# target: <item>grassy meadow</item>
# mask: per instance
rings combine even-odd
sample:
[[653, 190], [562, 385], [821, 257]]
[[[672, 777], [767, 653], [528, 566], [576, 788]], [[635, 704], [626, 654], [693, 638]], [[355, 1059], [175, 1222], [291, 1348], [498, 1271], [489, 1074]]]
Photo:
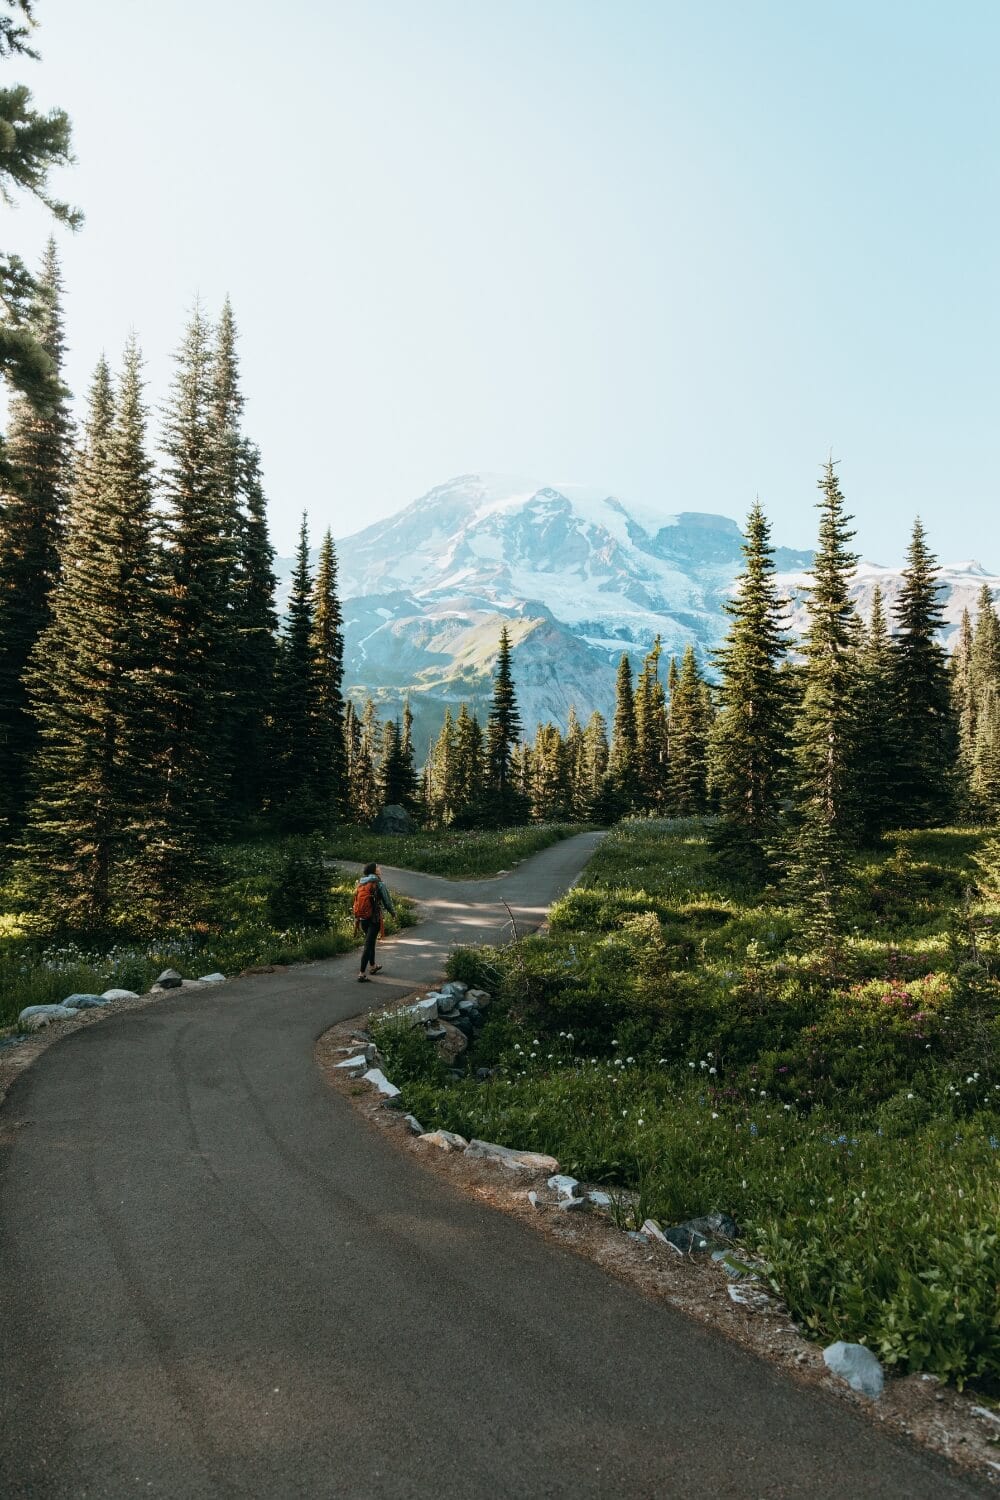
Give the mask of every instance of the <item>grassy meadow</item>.
[[[580, 884], [553, 908], [550, 934], [503, 949], [458, 950], [451, 959], [451, 974], [491, 989], [497, 998], [462, 1079], [448, 1077], [428, 1045], [381, 1028], [388, 1072], [421, 1122], [554, 1154], [565, 1172], [640, 1195], [634, 1223], [649, 1215], [668, 1225], [718, 1208], [732, 1214], [801, 1328], [818, 1339], [862, 1341], [897, 1371], [927, 1370], [961, 1384], [1000, 1382], [1000, 987], [991, 907], [967, 905], [980, 833], [959, 828], [896, 834], [856, 862], [845, 897], [845, 938], [835, 958], [802, 950], [799, 916], [773, 893], [755, 896], [731, 884], [710, 855], [705, 824], [693, 821], [624, 823], [604, 842]], [[476, 1083], [474, 1068], [493, 1068], [489, 1081]]]

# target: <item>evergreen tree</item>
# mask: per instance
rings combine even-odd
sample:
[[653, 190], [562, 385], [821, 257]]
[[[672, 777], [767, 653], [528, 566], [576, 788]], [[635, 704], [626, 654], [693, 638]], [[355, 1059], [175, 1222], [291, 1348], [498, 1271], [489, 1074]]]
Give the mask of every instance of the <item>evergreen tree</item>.
[[208, 326], [196, 308], [176, 360], [175, 376], [165, 415], [163, 446], [167, 460], [163, 478], [166, 541], [165, 562], [169, 645], [163, 673], [162, 722], [164, 740], [170, 742], [166, 805], [168, 821], [187, 821], [191, 844], [201, 842], [223, 828], [228, 801], [233, 746], [231, 732], [233, 637], [232, 594], [236, 560], [232, 510], [220, 482], [218, 448], [214, 440], [213, 403], [218, 400]]
[[896, 777], [898, 812], [906, 824], [925, 826], [945, 819], [954, 801], [953, 769], [957, 744], [956, 727], [952, 711], [946, 654], [937, 636], [944, 622], [939, 602], [936, 561], [928, 549], [921, 521], [915, 521], [895, 613], [897, 626], [892, 652], [893, 708], [899, 729]]
[[448, 826], [454, 819], [458, 800], [456, 786], [456, 734], [454, 721], [450, 707], [446, 707], [441, 730], [430, 752], [425, 766], [424, 795], [426, 815], [435, 826]]
[[711, 788], [718, 802], [720, 821], [714, 844], [720, 854], [758, 880], [767, 875], [769, 851], [776, 836], [788, 754], [788, 683], [780, 670], [787, 646], [781, 619], [787, 606], [777, 591], [769, 524], [758, 501], [749, 513], [743, 549], [745, 564], [735, 596], [725, 607], [731, 622], [724, 646], [715, 654], [720, 673], [719, 712], [711, 736], [709, 758]]
[[244, 444], [241, 455], [240, 491], [244, 502], [239, 515], [232, 597], [233, 631], [238, 644], [233, 676], [233, 699], [230, 717], [233, 745], [232, 803], [235, 812], [243, 817], [265, 811], [276, 799], [278, 750], [275, 728], [278, 662], [277, 619], [274, 603], [276, 580], [273, 569], [274, 550], [270, 541], [258, 451], [251, 444]]
[[609, 769], [616, 791], [618, 805], [621, 811], [631, 811], [639, 805], [640, 789], [638, 783], [638, 745], [632, 668], [627, 653], [622, 652], [616, 679], [616, 704], [612, 727], [609, 760]]
[[[45, 404], [20, 393], [11, 400], [6, 451], [6, 481], [0, 494], [0, 834], [10, 838], [22, 825], [26, 805], [28, 772], [36, 741], [36, 723], [29, 710], [25, 674], [33, 648], [50, 621], [50, 598], [58, 576], [60, 538], [70, 478], [73, 431], [66, 390], [61, 383], [65, 349], [59, 266], [54, 242], [50, 240], [28, 312], [28, 335], [43, 353], [58, 384]], [[4, 91], [0, 90], [0, 117], [2, 121]]]
[[316, 732], [318, 696], [316, 666], [313, 648], [314, 606], [309, 557], [308, 522], [303, 513], [280, 650], [279, 721], [279, 742], [282, 746], [281, 779], [281, 819], [283, 826], [295, 830], [307, 829], [314, 823], [318, 810], [318, 774]]
[[564, 743], [557, 727], [552, 723], [537, 726], [534, 748], [530, 763], [530, 787], [531, 815], [537, 821], [547, 822], [564, 820], [570, 815], [571, 805], [570, 782]]
[[217, 643], [218, 653], [229, 652], [224, 674], [228, 692], [218, 703], [217, 733], [226, 748], [219, 758], [229, 779], [228, 790], [232, 813], [241, 819], [260, 812], [273, 794], [274, 734], [277, 623], [274, 608], [273, 550], [269, 540], [259, 452], [242, 433], [244, 402], [240, 387], [237, 334], [231, 305], [227, 297], [216, 332], [209, 370], [206, 429], [207, 459], [214, 473], [216, 521], [230, 556], [231, 585]]
[[397, 805], [405, 807], [409, 811], [415, 811], [417, 802], [417, 785], [412, 753], [412, 741], [407, 749], [404, 733], [398, 720], [390, 719], [383, 724], [382, 737], [382, 749], [379, 771], [379, 793], [382, 806]]
[[[60, 222], [74, 229], [83, 220], [79, 212], [52, 196], [49, 186], [49, 171], [72, 163], [70, 122], [64, 110], [53, 110], [43, 113], [33, 107], [30, 91], [23, 84], [0, 89], [0, 130], [4, 146], [0, 162], [0, 196], [9, 205], [21, 191], [38, 200]], [[59, 368], [36, 322], [38, 303], [45, 295], [45, 274], [40, 282], [30, 274], [18, 255], [4, 254], [0, 256], [0, 306], [5, 314], [0, 323], [0, 369], [10, 389], [44, 418], [62, 403], [65, 396]], [[0, 15], [0, 59], [21, 56], [37, 60], [38, 55], [29, 44], [32, 10], [31, 0], [3, 0], [9, 14]], [[0, 480], [6, 487], [16, 481], [4, 445], [0, 440]]]
[[151, 468], [147, 452], [140, 355], [129, 343], [114, 414], [107, 367], [102, 359], [94, 378], [84, 445], [79, 458], [61, 554], [60, 581], [54, 593], [52, 619], [36, 645], [28, 678], [32, 707], [40, 727], [40, 746], [35, 769], [36, 792], [28, 830], [28, 859], [41, 909], [65, 926], [101, 926], [108, 921], [115, 891], [145, 900], [149, 894], [147, 854], [156, 852], [162, 833], [158, 819], [157, 744], [151, 707], [156, 661], [163, 644], [157, 637]]
[[455, 726], [453, 821], [458, 827], [473, 827], [483, 822], [486, 795], [483, 733], [476, 714], [470, 715], [463, 702]]
[[712, 721], [711, 705], [692, 645], [688, 644], [684, 652], [676, 687], [669, 706], [669, 759], [667, 773], [667, 803], [672, 814], [682, 816], [704, 813], [708, 808], [708, 744]]
[[972, 651], [972, 671], [975, 688], [981, 691], [987, 684], [1000, 682], [1000, 623], [989, 586], [983, 584], [978, 597], [976, 618]]
[[337, 562], [332, 536], [328, 529], [321, 545], [313, 592], [311, 646], [314, 695], [314, 748], [316, 783], [316, 804], [322, 818], [329, 822], [346, 804], [346, 754], [344, 736], [344, 706], [342, 693], [343, 657], [342, 613], [337, 592]]
[[574, 705], [570, 705], [564, 747], [568, 794], [567, 816], [576, 820], [585, 820], [589, 815], [590, 792], [586, 764], [586, 744], [583, 730], [579, 722]]
[[659, 677], [659, 660], [662, 653], [661, 640], [657, 635], [652, 649], [646, 656], [637, 684], [634, 701], [636, 740], [635, 761], [639, 803], [645, 812], [661, 811], [665, 797], [665, 767], [667, 740], [666, 696]]
[[790, 889], [803, 907], [806, 937], [832, 953], [835, 940], [839, 894], [843, 881], [847, 845], [854, 839], [857, 821], [857, 767], [855, 715], [858, 674], [858, 621], [848, 591], [857, 558], [848, 546], [853, 536], [832, 459], [825, 466], [820, 482], [820, 530], [807, 603], [808, 625], [803, 647], [802, 696], [793, 731], [796, 780], [796, 813], [789, 846], [788, 875]]
[[523, 792], [515, 785], [512, 773], [512, 756], [521, 734], [521, 721], [514, 687], [509, 636], [506, 624], [501, 630], [491, 706], [489, 712], [486, 737], [485, 768], [491, 820], [500, 826], [522, 822], [526, 812]]
[[873, 592], [869, 623], [859, 648], [855, 724], [853, 781], [856, 787], [856, 814], [859, 831], [865, 840], [874, 842], [893, 821], [900, 750], [899, 724], [891, 710], [893, 698], [893, 656], [881, 589], [877, 584]]
[[367, 701], [364, 723], [358, 716], [352, 701], [348, 700], [345, 712], [345, 738], [347, 753], [348, 802], [347, 817], [352, 823], [367, 824], [374, 819], [379, 809], [377, 782], [373, 751], [377, 723], [373, 702]]
[[992, 683], [985, 688], [977, 723], [971, 786], [974, 802], [978, 815], [993, 826], [1000, 820], [1000, 689]]
[[970, 811], [972, 792], [971, 786], [975, 760], [977, 707], [973, 673], [973, 629], [968, 609], [963, 609], [957, 641], [949, 665], [952, 712], [958, 737], [958, 760], [957, 771], [960, 804], [965, 811]]
[[613, 822], [617, 814], [617, 805], [609, 769], [609, 747], [606, 721], [601, 713], [595, 710], [592, 714], [584, 731], [584, 755], [585, 795], [583, 817], [602, 823]]

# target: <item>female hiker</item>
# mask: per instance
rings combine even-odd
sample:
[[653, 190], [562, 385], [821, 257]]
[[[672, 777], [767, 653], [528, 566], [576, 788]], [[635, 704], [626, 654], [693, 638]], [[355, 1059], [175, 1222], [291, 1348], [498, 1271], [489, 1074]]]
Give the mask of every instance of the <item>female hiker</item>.
[[382, 966], [375, 962], [376, 941], [383, 933], [383, 908], [395, 917], [395, 911], [389, 891], [383, 882], [377, 865], [373, 862], [365, 865], [354, 895], [353, 912], [356, 923], [364, 934], [365, 939], [361, 959], [359, 982], [364, 982], [368, 979], [367, 968], [372, 975], [380, 972]]

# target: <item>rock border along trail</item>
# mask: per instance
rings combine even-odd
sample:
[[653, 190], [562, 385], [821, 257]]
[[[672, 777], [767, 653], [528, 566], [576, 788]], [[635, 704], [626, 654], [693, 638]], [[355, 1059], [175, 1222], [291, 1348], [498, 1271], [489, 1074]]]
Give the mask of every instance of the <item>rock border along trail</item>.
[[784, 1379], [757, 1358], [538, 1236], [395, 1151], [322, 1077], [312, 1044], [366, 1001], [389, 1004], [439, 976], [454, 943], [497, 939], [507, 921], [503, 897], [524, 927], [536, 925], [589, 858], [598, 836], [587, 833], [545, 850], [501, 880], [457, 883], [394, 871], [391, 883], [420, 901], [424, 920], [385, 945], [385, 973], [365, 991], [355, 984], [356, 955], [170, 996], [70, 1028], [15, 1079], [0, 1113], [0, 1492], [13, 1497], [246, 1497], [519, 1497], [652, 1495], [956, 1497], [986, 1493], [984, 1486], [879, 1432], [850, 1408]]

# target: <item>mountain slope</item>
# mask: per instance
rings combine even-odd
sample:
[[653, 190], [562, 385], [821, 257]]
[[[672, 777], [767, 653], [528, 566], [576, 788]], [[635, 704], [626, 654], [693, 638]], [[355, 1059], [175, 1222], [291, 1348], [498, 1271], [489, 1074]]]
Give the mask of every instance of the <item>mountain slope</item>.
[[[398, 513], [338, 542], [340, 589], [344, 603], [346, 684], [358, 697], [369, 693], [392, 713], [408, 691], [414, 708], [418, 750], [436, 733], [445, 704], [486, 707], [499, 630], [507, 622], [514, 645], [515, 678], [525, 727], [550, 718], [564, 725], [571, 703], [583, 720], [596, 708], [611, 717], [617, 661], [624, 649], [638, 662], [659, 634], [666, 652], [679, 654], [690, 640], [704, 661], [727, 629], [723, 607], [741, 567], [741, 533], [737, 522], [724, 516], [635, 506], [597, 489], [576, 485], [542, 485], [509, 475], [462, 475], [426, 493]], [[1000, 596], [1000, 578], [971, 562], [941, 569], [942, 595], [950, 636], [985, 582]], [[805, 589], [811, 553], [780, 548], [775, 553], [781, 584], [791, 604], [789, 627], [797, 634], [805, 627]], [[902, 583], [900, 571], [862, 563], [853, 590], [865, 614], [876, 581], [892, 603]], [[278, 562], [283, 585], [291, 565]]]

